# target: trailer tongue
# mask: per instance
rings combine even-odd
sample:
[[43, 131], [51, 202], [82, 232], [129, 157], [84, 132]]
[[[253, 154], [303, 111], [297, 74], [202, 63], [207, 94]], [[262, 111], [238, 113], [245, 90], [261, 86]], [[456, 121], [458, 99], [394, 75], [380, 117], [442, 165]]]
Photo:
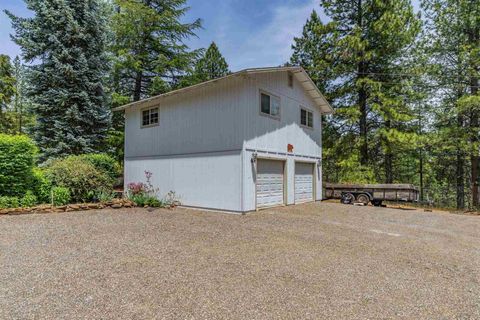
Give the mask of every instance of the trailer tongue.
[[363, 203], [365, 205], [371, 202], [375, 206], [381, 206], [383, 201], [387, 201], [418, 202], [419, 198], [419, 188], [409, 184], [335, 184], [327, 183], [325, 186], [325, 195], [327, 199], [340, 199], [343, 204]]

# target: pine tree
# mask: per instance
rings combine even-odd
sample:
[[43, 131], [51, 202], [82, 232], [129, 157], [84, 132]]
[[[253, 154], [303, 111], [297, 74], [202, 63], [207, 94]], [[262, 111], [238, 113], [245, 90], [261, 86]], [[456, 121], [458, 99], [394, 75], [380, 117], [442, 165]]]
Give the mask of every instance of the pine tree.
[[6, 117], [5, 113], [7, 110], [8, 106], [11, 102], [12, 98], [15, 94], [15, 79], [12, 65], [9, 56], [5, 55], [0, 55], [0, 132], [7, 132], [10, 126], [9, 122]]
[[185, 6], [186, 0], [116, 0], [117, 12], [113, 18], [113, 29], [115, 33], [115, 41], [113, 48], [116, 58], [114, 79], [118, 100], [124, 100], [137, 101], [143, 98], [168, 91], [176, 87], [183, 76], [193, 68], [193, 64], [198, 55], [199, 51], [190, 51], [183, 41], [187, 38], [195, 35], [195, 30], [201, 27], [201, 20], [196, 20], [191, 23], [184, 23], [180, 21], [189, 8]]
[[37, 121], [33, 130], [33, 136], [41, 150], [43, 159], [71, 154], [89, 153], [100, 149], [110, 124], [110, 114], [104, 89], [105, 76], [109, 69], [108, 59], [105, 51], [107, 43], [107, 24], [104, 4], [99, 0], [27, 0], [27, 7], [36, 14], [31, 18], [21, 18], [7, 12], [12, 21], [15, 32], [12, 38], [21, 47], [24, 60], [28, 62], [36, 61], [28, 70], [28, 80], [29, 84], [28, 95], [32, 100]]
[[[431, 56], [431, 81], [438, 88], [434, 92], [437, 103], [435, 118], [435, 125], [438, 130], [436, 147], [441, 151], [438, 162], [444, 175], [456, 182], [456, 202], [457, 208], [461, 209], [465, 207], [465, 179], [470, 176], [471, 205], [478, 208], [478, 199], [479, 135], [480, 97], [479, 92], [480, 80], [480, 3], [475, 0], [425, 0], [421, 3], [426, 13], [427, 29], [426, 36], [429, 40], [428, 50]], [[470, 174], [467, 174], [468, 167], [466, 163], [470, 160]]]
[[320, 18], [314, 9], [303, 28], [302, 36], [293, 38], [294, 43], [292, 46], [293, 53], [290, 59], [290, 64], [295, 65], [302, 66], [320, 90], [326, 94], [330, 93], [329, 85], [332, 78], [331, 72], [333, 60], [328, 59], [328, 55], [332, 50], [330, 38], [326, 37], [327, 33], [325, 32], [319, 33], [318, 30], [325, 27]]
[[[409, 0], [387, 1], [359, 0], [355, 1], [323, 0], [321, 4], [326, 15], [331, 21], [325, 24], [320, 23], [317, 14], [312, 14], [304, 29], [303, 38], [295, 39], [294, 52], [291, 61], [301, 63], [313, 76], [336, 110], [335, 114], [327, 123], [324, 143], [326, 164], [331, 163], [344, 176], [335, 178], [362, 181], [382, 180], [389, 183], [395, 179], [394, 165], [397, 153], [408, 151], [401, 147], [416, 140], [413, 124], [414, 119], [409, 101], [412, 93], [407, 79], [401, 76], [409, 67], [404, 58], [407, 50], [414, 42], [421, 28], [420, 18], [415, 14]], [[377, 167], [384, 167], [384, 174], [380, 175]], [[330, 161], [330, 157], [335, 157], [335, 161]]]
[[34, 119], [31, 111], [31, 105], [29, 100], [25, 96], [25, 92], [27, 88], [26, 76], [27, 76], [25, 67], [22, 63], [18, 55], [14, 60], [13, 66], [15, 81], [15, 94], [13, 98], [12, 104], [14, 116], [13, 122], [14, 132], [21, 134], [25, 133], [26, 128], [32, 129], [31, 128], [34, 123]]
[[219, 78], [225, 76], [230, 73], [227, 62], [226, 61], [220, 52], [215, 42], [212, 42], [208, 49], [206, 51], [203, 57], [198, 60], [195, 67], [195, 73], [200, 80], [201, 81], [205, 81], [214, 79]]

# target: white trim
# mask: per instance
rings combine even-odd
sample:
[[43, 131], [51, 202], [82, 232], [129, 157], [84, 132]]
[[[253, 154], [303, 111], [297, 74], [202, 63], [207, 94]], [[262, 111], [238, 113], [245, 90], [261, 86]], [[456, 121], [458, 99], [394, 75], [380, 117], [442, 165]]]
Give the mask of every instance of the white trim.
[[[301, 105], [300, 106], [300, 115], [299, 113], [300, 121], [300, 126], [305, 128], [308, 129], [313, 130], [314, 128], [314, 112], [311, 110]], [[307, 112], [306, 117], [306, 122], [307, 124], [305, 125], [301, 123], [301, 111], [303, 110]], [[311, 113], [312, 115], [312, 126], [308, 126], [308, 113]]]
[[[281, 121], [281, 112], [282, 100], [280, 96], [271, 93], [263, 89], [259, 89], [259, 111], [260, 115], [271, 118], [277, 120]], [[272, 105], [272, 98], [277, 98], [279, 102], [278, 113], [278, 115], [274, 115], [265, 113], [262, 110], [262, 94], [266, 95], [270, 97], [270, 104], [269, 108], [271, 113]]]
[[[140, 127], [141, 129], [155, 127], [155, 126], [159, 126], [160, 118], [160, 110], [159, 106], [150, 106], [152, 107], [147, 107], [140, 109]], [[151, 119], [151, 112], [153, 109], [157, 109], [157, 122], [155, 123], [150, 123]], [[145, 125], [143, 123], [143, 113], [146, 111], [150, 112], [149, 113], [149, 124]]]

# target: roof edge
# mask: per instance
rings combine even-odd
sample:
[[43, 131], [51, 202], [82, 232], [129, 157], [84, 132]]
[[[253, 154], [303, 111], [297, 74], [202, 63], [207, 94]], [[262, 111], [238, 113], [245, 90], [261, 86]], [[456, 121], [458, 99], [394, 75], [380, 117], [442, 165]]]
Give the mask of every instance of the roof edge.
[[302, 67], [298, 66], [287, 66], [283, 67], [274, 67], [252, 68], [245, 69], [227, 75], [223, 77], [210, 80], [203, 82], [190, 86], [183, 88], [178, 89], [162, 94], [141, 100], [129, 103], [122, 106], [111, 109], [115, 112], [121, 111], [156, 100], [162, 98], [178, 94], [189, 91], [230, 78], [246, 74], [253, 74], [273, 72], [290, 71], [294, 73], [298, 73], [299, 72], [303, 73], [311, 84], [316, 90], [317, 94], [322, 98], [324, 104], [317, 104], [321, 110], [323, 106], [326, 106], [328, 110], [326, 111], [320, 111], [324, 114], [333, 114], [333, 109], [329, 103], [325, 98], [313, 81], [307, 73]]

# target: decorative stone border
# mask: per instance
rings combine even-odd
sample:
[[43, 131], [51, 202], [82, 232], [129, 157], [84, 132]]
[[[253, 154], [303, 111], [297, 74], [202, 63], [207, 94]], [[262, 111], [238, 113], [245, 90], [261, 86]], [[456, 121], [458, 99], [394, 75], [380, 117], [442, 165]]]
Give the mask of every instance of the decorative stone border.
[[61, 206], [44, 205], [40, 205], [35, 207], [25, 208], [18, 208], [0, 209], [0, 215], [7, 215], [33, 214], [56, 213], [62, 212], [81, 211], [98, 209], [111, 208], [115, 209], [124, 208], [130, 208], [135, 207], [135, 203], [127, 199], [114, 199], [114, 200], [102, 203], [92, 203], [72, 204]]

